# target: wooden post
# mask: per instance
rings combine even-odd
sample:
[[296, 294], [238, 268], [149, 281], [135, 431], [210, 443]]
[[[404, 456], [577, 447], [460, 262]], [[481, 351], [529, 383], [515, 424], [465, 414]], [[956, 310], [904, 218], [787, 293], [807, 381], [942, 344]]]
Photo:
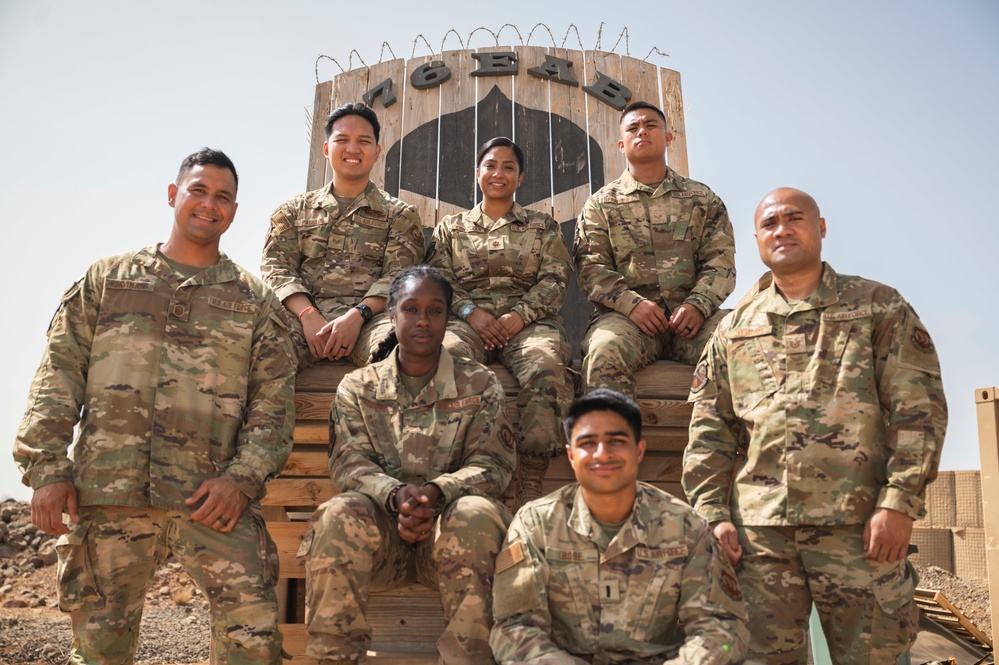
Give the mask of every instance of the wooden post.
[[999, 402], [997, 398], [999, 388], [991, 387], [977, 389], [975, 395], [979, 437], [979, 444], [981, 464], [981, 476], [987, 565], [989, 584], [991, 618], [993, 629], [999, 625]]

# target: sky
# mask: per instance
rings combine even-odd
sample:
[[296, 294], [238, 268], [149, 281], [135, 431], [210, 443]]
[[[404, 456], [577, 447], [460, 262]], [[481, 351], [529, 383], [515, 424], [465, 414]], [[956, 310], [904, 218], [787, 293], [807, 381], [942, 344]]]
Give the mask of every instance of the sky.
[[[270, 213], [279, 203], [305, 190], [309, 148], [307, 114], [312, 108], [318, 55], [334, 57], [345, 69], [379, 60], [383, 41], [401, 58], [411, 57], [419, 34], [437, 51], [452, 27], [470, 49], [496, 45], [481, 26], [496, 31], [509, 22], [525, 37], [538, 22], [549, 26], [558, 46], [574, 24], [584, 48], [610, 49], [626, 29], [616, 52], [640, 58], [656, 48], [649, 61], [681, 72], [691, 177], [706, 183], [725, 200], [736, 231], [738, 281], [731, 306], [765, 270], [757, 255], [752, 228], [753, 211], [763, 195], [779, 185], [803, 188], [818, 200], [829, 229], [822, 254], [839, 273], [858, 274], [892, 285], [915, 307], [938, 347], [951, 417], [940, 468], [979, 469], [974, 389], [999, 385], [999, 289], [996, 278], [999, 226], [989, 215], [999, 180], [995, 156], [999, 149], [999, 4], [989, 0], [899, 0], [663, 2], [615, 5], [584, 0], [546, 3], [510, 0], [504, 3], [288, 0], [284, 2], [180, 0], [154, 5], [129, 1], [0, 0], [0, 216], [5, 230], [0, 249], [0, 275], [7, 288], [0, 338], [5, 367], [0, 379], [0, 450], [11, 450], [44, 345], [46, 328], [62, 293], [95, 259], [166, 240], [173, 220], [165, 192], [184, 156], [206, 145], [224, 150], [240, 170], [239, 210], [221, 245], [232, 259], [256, 272]], [[0, 454], [0, 497], [31, 498], [9, 453]], [[318, 66], [320, 80], [331, 80], [341, 69], [325, 58]], [[529, 45], [552, 46], [547, 32], [539, 28]], [[516, 31], [502, 31], [500, 45], [520, 45]], [[462, 48], [452, 34], [444, 48]], [[420, 40], [415, 56], [431, 53]], [[580, 48], [573, 32], [566, 47]]]

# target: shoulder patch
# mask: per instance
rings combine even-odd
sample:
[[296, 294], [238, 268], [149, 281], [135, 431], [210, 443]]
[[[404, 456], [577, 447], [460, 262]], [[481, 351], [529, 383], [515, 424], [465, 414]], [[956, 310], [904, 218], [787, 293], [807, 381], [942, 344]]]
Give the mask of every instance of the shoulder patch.
[[709, 379], [709, 373], [708, 362], [706, 358], [703, 358], [698, 364], [693, 374], [690, 391], [693, 396], [701, 392], [707, 384]]
[[515, 542], [508, 548], [504, 550], [496, 557], [494, 574], [499, 574], [509, 569], [523, 561], [525, 558], [522, 542]]
[[928, 332], [920, 326], [913, 326], [913, 333], [911, 338], [913, 346], [922, 353], [933, 353], [935, 348]]

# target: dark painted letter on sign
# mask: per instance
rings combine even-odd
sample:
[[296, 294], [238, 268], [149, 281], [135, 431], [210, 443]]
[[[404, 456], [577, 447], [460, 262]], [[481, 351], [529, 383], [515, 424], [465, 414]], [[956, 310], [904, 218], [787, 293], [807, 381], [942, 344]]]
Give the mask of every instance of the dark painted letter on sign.
[[489, 52], [485, 53], [472, 53], [471, 56], [479, 62], [479, 68], [470, 73], [474, 76], [486, 76], [509, 75], [517, 74], [519, 70], [519, 66], [516, 53], [512, 52]]
[[570, 70], [572, 63], [570, 60], [559, 58], [549, 54], [546, 57], [545, 62], [538, 66], [527, 70], [531, 76], [569, 85], [574, 87], [578, 87], [579, 83]]
[[441, 85], [451, 77], [451, 70], [441, 61], [431, 61], [415, 69], [411, 76], [411, 83], [414, 88], [421, 90]]
[[375, 87], [364, 93], [363, 98], [364, 103], [369, 107], [373, 107], [373, 102], [376, 97], [381, 96], [384, 107], [389, 107], [397, 101], [397, 96], [392, 92], [393, 82], [392, 78], [387, 78]]
[[621, 83], [614, 80], [597, 70], [597, 78], [591, 86], [584, 86], [583, 90], [608, 104], [617, 110], [623, 110], [632, 96], [632, 91]]

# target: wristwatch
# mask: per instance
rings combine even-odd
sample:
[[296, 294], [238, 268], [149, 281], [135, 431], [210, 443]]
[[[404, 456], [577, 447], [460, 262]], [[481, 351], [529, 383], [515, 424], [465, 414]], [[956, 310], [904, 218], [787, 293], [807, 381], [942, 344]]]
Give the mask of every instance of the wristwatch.
[[476, 307], [474, 304], [470, 303], [462, 307], [459, 313], [461, 319], [467, 321], [468, 316], [473, 312]]
[[357, 304], [354, 308], [358, 310], [362, 317], [364, 323], [368, 323], [373, 317], [373, 313], [370, 307], [364, 304]]

